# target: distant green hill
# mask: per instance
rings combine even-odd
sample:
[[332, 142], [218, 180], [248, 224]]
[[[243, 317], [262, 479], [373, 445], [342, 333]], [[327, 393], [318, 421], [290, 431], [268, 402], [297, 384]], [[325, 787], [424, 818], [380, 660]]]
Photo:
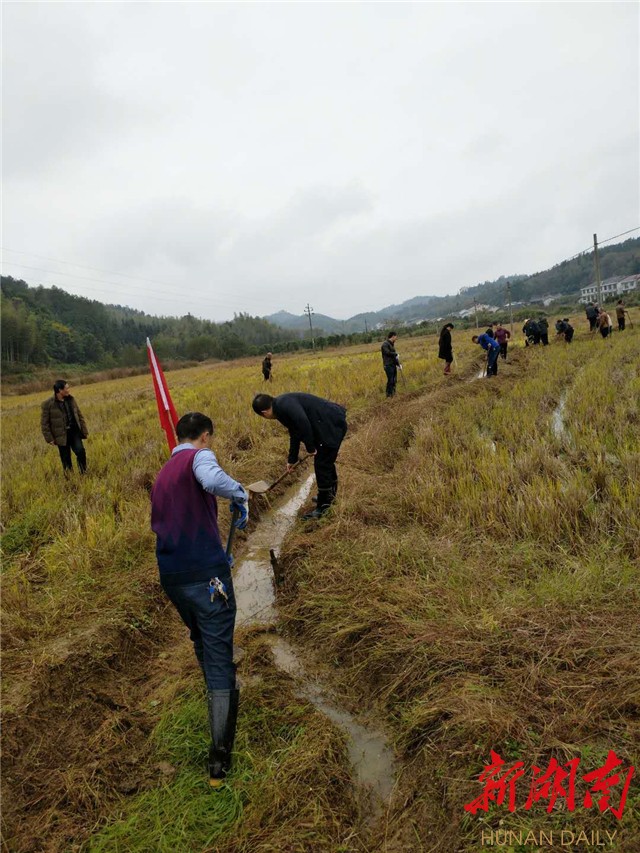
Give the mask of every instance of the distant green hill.
[[[46, 365], [78, 365], [104, 368], [143, 364], [146, 358], [145, 339], [151, 336], [158, 356], [164, 359], [203, 360], [210, 358], [225, 359], [262, 354], [268, 349], [279, 352], [311, 346], [308, 319], [305, 315], [295, 316], [285, 311], [263, 318], [240, 313], [232, 321], [217, 323], [188, 315], [181, 317], [155, 317], [127, 307], [108, 305], [68, 293], [58, 288], [30, 287], [25, 281], [1, 277], [1, 351], [3, 372], [11, 374]], [[567, 295], [566, 301], [577, 300], [579, 289], [593, 281], [593, 256], [592, 252], [530, 276], [504, 276], [444, 297], [418, 296], [375, 312], [364, 312], [343, 321], [319, 314], [313, 316], [316, 343], [322, 346], [370, 339], [375, 329], [397, 324], [417, 325], [420, 321], [450, 316], [471, 307], [475, 303], [502, 306], [506, 301], [506, 283], [512, 282], [512, 301], [527, 303], [551, 294]], [[602, 278], [640, 273], [640, 237], [600, 249]]]
[[271, 347], [275, 349], [300, 336], [296, 333], [280, 329], [261, 318], [240, 314], [230, 322], [216, 323], [187, 315], [180, 318], [150, 316], [126, 307], [105, 305], [97, 301], [70, 294], [58, 288], [30, 287], [26, 282], [3, 276], [1, 280], [1, 350], [3, 370], [10, 372], [28, 365], [64, 364], [93, 365], [97, 367], [126, 366], [143, 363], [146, 357], [145, 337], [152, 337], [156, 353], [163, 358], [198, 360], [209, 358], [225, 359], [260, 353]]
[[[507, 302], [506, 290], [507, 282], [512, 284], [512, 301], [517, 302], [531, 302], [552, 294], [578, 298], [580, 289], [594, 281], [594, 262], [592, 252], [561, 263], [548, 270], [530, 275], [502, 276], [494, 281], [487, 281], [461, 290], [456, 294], [442, 297], [430, 296], [417, 296], [396, 305], [390, 305], [376, 312], [361, 313], [346, 320], [339, 320], [323, 315], [316, 315], [312, 320], [319, 333], [350, 333], [373, 329], [379, 325], [388, 326], [395, 323], [414, 323], [421, 320], [448, 316], [472, 307], [474, 303], [502, 306]], [[640, 273], [640, 237], [599, 249], [602, 278]], [[298, 316], [282, 311], [265, 317], [269, 321], [293, 330], [308, 331], [308, 319], [304, 314]]]

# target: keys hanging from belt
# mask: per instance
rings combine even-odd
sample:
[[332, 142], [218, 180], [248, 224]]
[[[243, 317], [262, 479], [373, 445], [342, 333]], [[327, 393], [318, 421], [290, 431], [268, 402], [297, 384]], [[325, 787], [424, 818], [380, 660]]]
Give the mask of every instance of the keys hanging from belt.
[[217, 577], [213, 577], [209, 583], [209, 591], [211, 603], [218, 597], [223, 599], [227, 607], [229, 606], [228, 595], [224, 583]]

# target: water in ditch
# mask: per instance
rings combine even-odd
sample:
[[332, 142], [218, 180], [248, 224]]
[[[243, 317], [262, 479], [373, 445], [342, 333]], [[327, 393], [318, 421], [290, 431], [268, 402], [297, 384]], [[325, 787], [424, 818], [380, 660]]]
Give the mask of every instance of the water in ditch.
[[[395, 779], [395, 765], [393, 753], [381, 731], [360, 722], [339, 704], [330, 687], [320, 682], [308, 672], [292, 645], [279, 636], [269, 635], [275, 667], [295, 679], [297, 694], [308, 701], [346, 734], [349, 756], [356, 779], [371, 795], [371, 817], [375, 818], [390, 800]], [[315, 478], [312, 474], [279, 506], [268, 512], [261, 518], [259, 526], [248, 538], [246, 556], [240, 560], [234, 573], [234, 589], [237, 606], [237, 627], [265, 626], [277, 623], [274, 580], [270, 551], [278, 552], [286, 535], [296, 520], [297, 514], [309, 495]]]

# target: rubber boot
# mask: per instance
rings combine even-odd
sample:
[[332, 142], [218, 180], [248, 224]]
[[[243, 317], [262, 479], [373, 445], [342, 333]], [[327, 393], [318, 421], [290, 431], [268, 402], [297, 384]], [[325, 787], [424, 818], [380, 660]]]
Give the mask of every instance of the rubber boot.
[[208, 690], [208, 711], [212, 742], [210, 747], [208, 760], [209, 774], [209, 782], [211, 787], [220, 787], [231, 767], [232, 752], [235, 735], [239, 702], [239, 689]]

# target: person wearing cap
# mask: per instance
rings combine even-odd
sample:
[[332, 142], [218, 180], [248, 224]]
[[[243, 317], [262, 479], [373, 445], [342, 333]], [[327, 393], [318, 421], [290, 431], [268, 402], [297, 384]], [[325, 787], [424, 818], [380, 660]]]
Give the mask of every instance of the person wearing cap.
[[69, 383], [65, 380], [59, 379], [53, 385], [54, 396], [44, 401], [41, 407], [41, 431], [46, 442], [53, 446], [57, 446], [65, 475], [72, 470], [72, 450], [76, 457], [79, 473], [86, 474], [87, 464], [86, 452], [82, 441], [89, 435], [86, 423], [75, 398], [71, 395]]

